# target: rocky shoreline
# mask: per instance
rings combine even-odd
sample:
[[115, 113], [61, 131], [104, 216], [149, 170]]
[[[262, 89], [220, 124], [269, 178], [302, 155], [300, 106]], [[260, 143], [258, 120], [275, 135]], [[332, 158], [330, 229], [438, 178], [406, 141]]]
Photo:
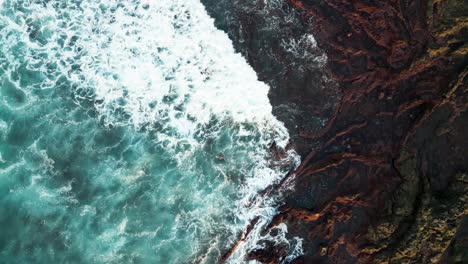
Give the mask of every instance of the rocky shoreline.
[[[269, 227], [285, 222], [291, 236], [303, 237], [304, 256], [295, 259], [293, 263], [462, 263], [468, 260], [468, 204], [468, 136], [467, 90], [468, 86], [468, 7], [465, 1], [446, 0], [442, 1], [400, 1], [290, 0], [270, 7], [263, 1], [219, 1], [203, 0], [204, 4], [215, 19], [218, 27], [228, 32], [237, 49], [245, 55], [262, 80], [272, 87], [270, 96], [275, 115], [286, 124], [292, 135], [292, 145], [304, 159], [294, 175], [294, 190], [283, 193], [285, 204]], [[249, 257], [264, 263], [277, 263], [286, 256], [283, 246], [261, 241], [263, 248], [250, 253]], [[306, 39], [311, 33], [316, 40]]]

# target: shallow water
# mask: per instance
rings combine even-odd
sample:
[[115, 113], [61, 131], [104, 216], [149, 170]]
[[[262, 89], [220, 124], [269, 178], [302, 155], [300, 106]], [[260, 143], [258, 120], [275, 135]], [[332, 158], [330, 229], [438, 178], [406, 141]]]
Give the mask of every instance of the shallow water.
[[[0, 232], [0, 262], [11, 263], [214, 263], [239, 237], [251, 219], [260, 216], [259, 223], [245, 243], [229, 260], [233, 263], [245, 262], [244, 254], [260, 237], [261, 227], [268, 223], [279, 202], [280, 197], [269, 197], [250, 205], [256, 193], [283, 177], [288, 170], [297, 165], [297, 155], [292, 151], [281, 161], [272, 159], [269, 150], [272, 142], [283, 148], [289, 139], [284, 125], [273, 117], [267, 95], [269, 87], [258, 81], [255, 73], [242, 57], [234, 51], [229, 38], [215, 27], [199, 0], [122, 1], [100, 0], [36, 1], [0, 0]], [[289, 241], [284, 239], [285, 227], [281, 226], [277, 236], [266, 238], [290, 243], [290, 259], [301, 253], [300, 239]]]

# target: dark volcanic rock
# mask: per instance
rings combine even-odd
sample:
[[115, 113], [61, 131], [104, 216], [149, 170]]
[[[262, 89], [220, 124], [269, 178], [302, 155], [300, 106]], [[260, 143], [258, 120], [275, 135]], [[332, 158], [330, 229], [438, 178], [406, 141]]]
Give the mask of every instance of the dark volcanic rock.
[[226, 31], [232, 40], [237, 51], [241, 52], [258, 74], [260, 80], [271, 86], [269, 97], [273, 107], [273, 112], [289, 129], [293, 144], [297, 151], [305, 155], [308, 150], [308, 144], [298, 135], [302, 130], [317, 131], [322, 128], [335, 111], [339, 97], [339, 90], [337, 86], [329, 77], [325, 71], [326, 55], [318, 48], [315, 40], [312, 36], [312, 28], [303, 21], [299, 12], [286, 2], [282, 0], [201, 0], [210, 14], [214, 18], [217, 27]]
[[[287, 202], [278, 218], [289, 226], [289, 236], [303, 236], [305, 255], [295, 261], [308, 263], [435, 263], [447, 248], [463, 217], [467, 212], [468, 180], [467, 176], [468, 154], [467, 71], [467, 6], [453, 1], [430, 3], [426, 1], [346, 1], [342, 0], [302, 1], [292, 0], [291, 4], [301, 11], [305, 20], [309, 22], [319, 45], [328, 55], [327, 67], [341, 86], [342, 96], [336, 111], [322, 132], [300, 134], [310, 142], [311, 149], [296, 172], [295, 191], [285, 193]], [[465, 258], [458, 247], [459, 256], [453, 257], [449, 251], [444, 259]]]
[[[293, 261], [297, 263], [438, 263], [463, 263], [467, 262], [468, 166], [468, 114], [467, 110], [468, 70], [468, 5], [467, 1], [447, 0], [438, 1], [420, 0], [409, 1], [399, 0], [293, 0], [269, 10], [263, 3], [276, 1], [228, 1], [232, 4], [204, 0], [221, 28], [227, 30], [263, 80], [272, 85], [271, 99], [277, 115], [292, 130], [294, 145], [304, 157], [302, 163], [295, 173], [286, 177], [294, 177], [294, 191], [283, 191], [285, 203], [269, 227], [285, 222], [290, 237], [303, 237], [304, 256]], [[314, 35], [319, 47], [327, 54], [327, 63], [323, 71], [311, 58], [322, 54], [315, 45], [305, 53], [295, 55], [282, 45], [285, 41], [298, 42], [310, 33]], [[278, 263], [284, 256], [285, 250], [268, 244], [264, 249], [251, 252], [250, 257], [266, 263]], [[276, 190], [282, 191], [281, 184], [270, 188]]]

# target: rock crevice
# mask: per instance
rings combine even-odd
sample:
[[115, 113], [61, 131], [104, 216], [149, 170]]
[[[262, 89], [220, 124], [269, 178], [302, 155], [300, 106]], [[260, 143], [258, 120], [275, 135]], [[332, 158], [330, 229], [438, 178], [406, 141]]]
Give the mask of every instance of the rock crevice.
[[[459, 263], [468, 260], [466, 248], [468, 178], [468, 138], [467, 90], [468, 86], [468, 6], [465, 1], [447, 0], [379, 0], [373, 1], [323, 0], [289, 0], [272, 8], [265, 4], [279, 1], [232, 1], [228, 9], [221, 0], [216, 4], [205, 0], [207, 7], [217, 20], [218, 26], [229, 32], [239, 50], [244, 53], [261, 78], [272, 86], [270, 97], [278, 118], [284, 121], [292, 135], [292, 145], [304, 158], [297, 170], [285, 177], [293, 178], [294, 190], [282, 190], [281, 186], [271, 187], [285, 196], [285, 204], [270, 225], [270, 229], [280, 223], [286, 223], [289, 237], [303, 237], [304, 255], [292, 261], [298, 263]], [[266, 263], [279, 263], [285, 258], [283, 249], [270, 246], [251, 252], [248, 257]], [[280, 43], [298, 43], [311, 33], [317, 41], [308, 46], [307, 52], [291, 52], [291, 47]], [[219, 19], [221, 9], [229, 13], [223, 19]], [[316, 57], [327, 58], [326, 63], [314, 61]]]

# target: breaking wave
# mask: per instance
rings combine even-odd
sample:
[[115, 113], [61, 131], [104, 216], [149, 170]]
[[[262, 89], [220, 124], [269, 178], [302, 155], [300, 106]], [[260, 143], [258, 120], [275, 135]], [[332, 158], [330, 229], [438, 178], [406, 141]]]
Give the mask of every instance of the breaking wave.
[[0, 256], [8, 262], [72, 263], [213, 263], [236, 242], [251, 220], [260, 217], [246, 241], [228, 260], [233, 263], [244, 262], [247, 250], [260, 246], [255, 241], [266, 239], [290, 244], [288, 261], [302, 253], [300, 239], [286, 240], [286, 226], [278, 226], [276, 235], [261, 235], [261, 231], [275, 213], [280, 197], [269, 197], [255, 203], [251, 203], [258, 192], [281, 179], [298, 161], [298, 155], [289, 150], [283, 158], [274, 157], [270, 150], [272, 145], [284, 149], [288, 141], [287, 129], [272, 114], [267, 95], [269, 87], [257, 80], [256, 74], [241, 55], [236, 54], [228, 37], [215, 27], [199, 0], [122, 1], [102, 0], [68, 0], [64, 1], [2, 0], [0, 6], [0, 223], [4, 227], [0, 232]]

